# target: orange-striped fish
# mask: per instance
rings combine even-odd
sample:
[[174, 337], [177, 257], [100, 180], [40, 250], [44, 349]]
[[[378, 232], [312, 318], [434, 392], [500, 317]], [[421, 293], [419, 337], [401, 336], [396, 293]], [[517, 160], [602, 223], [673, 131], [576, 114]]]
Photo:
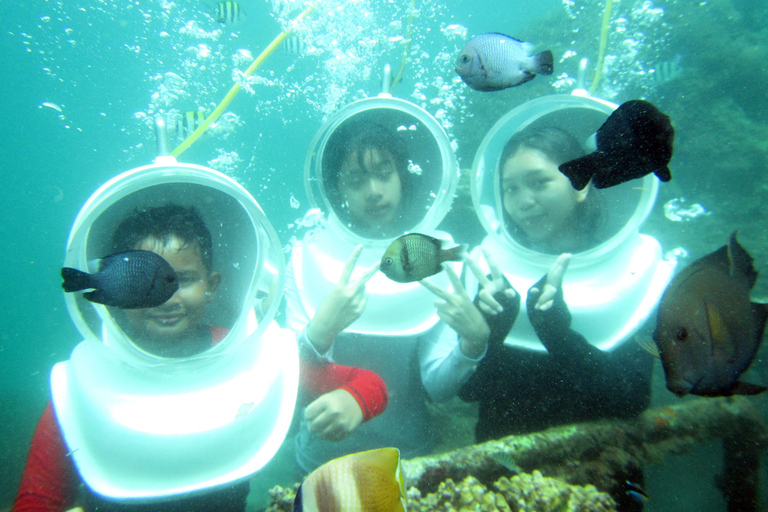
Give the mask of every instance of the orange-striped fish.
[[308, 476], [299, 488], [294, 503], [294, 512], [406, 512], [406, 506], [404, 482], [401, 470], [399, 451], [395, 448], [382, 448], [351, 454], [333, 460], [319, 467]]

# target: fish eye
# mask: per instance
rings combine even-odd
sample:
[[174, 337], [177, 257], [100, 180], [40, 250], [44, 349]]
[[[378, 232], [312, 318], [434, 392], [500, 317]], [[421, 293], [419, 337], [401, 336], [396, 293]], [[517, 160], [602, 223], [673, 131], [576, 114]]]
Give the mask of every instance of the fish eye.
[[469, 59], [468, 55], [465, 54], [461, 56], [461, 62], [465, 64], [469, 62], [470, 59]]
[[687, 329], [682, 328], [677, 334], [677, 339], [680, 341], [685, 341], [688, 337], [688, 333]]
[[394, 260], [390, 257], [386, 257], [383, 262], [384, 267], [385, 266], [389, 266], [392, 265], [393, 261]]

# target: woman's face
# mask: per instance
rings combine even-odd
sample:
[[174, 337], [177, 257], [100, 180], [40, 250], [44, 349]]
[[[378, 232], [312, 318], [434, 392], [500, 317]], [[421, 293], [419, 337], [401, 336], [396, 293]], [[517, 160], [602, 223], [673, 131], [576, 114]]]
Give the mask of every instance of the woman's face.
[[588, 188], [581, 191], [574, 189], [567, 177], [558, 170], [558, 165], [537, 150], [522, 147], [502, 164], [502, 181], [503, 207], [515, 224], [519, 226], [531, 240], [545, 245], [557, 241], [574, 238], [572, 226], [577, 205], [585, 200]]
[[395, 220], [400, 211], [402, 198], [402, 183], [392, 156], [389, 152], [372, 149], [363, 149], [361, 168], [358, 151], [349, 154], [342, 162], [339, 179], [339, 188], [342, 196], [357, 227], [367, 230], [388, 231], [392, 228]]

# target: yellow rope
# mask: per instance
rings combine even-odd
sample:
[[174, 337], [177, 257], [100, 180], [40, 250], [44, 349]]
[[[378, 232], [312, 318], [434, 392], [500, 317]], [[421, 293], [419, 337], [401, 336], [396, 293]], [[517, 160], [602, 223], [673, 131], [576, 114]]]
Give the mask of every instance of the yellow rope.
[[402, 57], [400, 67], [397, 74], [390, 85], [390, 93], [400, 81], [402, 77], [406, 63], [406, 61], [410, 51], [415, 5], [415, 0], [411, 0], [406, 37], [406, 45]]
[[610, 20], [613, 0], [606, 0], [606, 3], [603, 17], [599, 50], [598, 59], [595, 75], [592, 83], [590, 87], [590, 94], [594, 95], [597, 89], [598, 84], [600, 80], [604, 63], [605, 52], [607, 45], [610, 24]]
[[[187, 149], [218, 119], [241, 89], [240, 84], [236, 83], [230, 90], [225, 97], [209, 116], [205, 119], [197, 129], [191, 134], [177, 147], [171, 153], [172, 156], [177, 157]], [[272, 42], [254, 61], [247, 69], [244, 74], [245, 77], [253, 74], [284, 40], [289, 36], [293, 29], [289, 28], [276, 37]], [[293, 25], [297, 24], [313, 11], [314, 6], [310, 5], [294, 20]]]

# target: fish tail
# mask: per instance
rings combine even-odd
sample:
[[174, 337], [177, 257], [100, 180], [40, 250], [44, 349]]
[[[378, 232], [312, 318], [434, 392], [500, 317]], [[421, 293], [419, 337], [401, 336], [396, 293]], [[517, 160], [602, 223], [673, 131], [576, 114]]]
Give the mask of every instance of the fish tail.
[[672, 178], [671, 172], [668, 166], [663, 168], [655, 171], [654, 170], [654, 174], [663, 182], [669, 182]]
[[65, 292], [74, 292], [90, 288], [94, 288], [91, 275], [85, 272], [73, 268], [63, 267], [61, 273], [63, 280], [62, 286]]
[[463, 261], [465, 257], [468, 248], [468, 244], [462, 244], [457, 246], [447, 249], [441, 251], [441, 256], [440, 258], [441, 262], [446, 261]]
[[551, 51], [548, 50], [537, 54], [533, 56], [533, 68], [529, 70], [537, 74], [546, 75], [551, 75], [553, 72], [553, 56]]
[[559, 169], [561, 173], [568, 177], [573, 187], [578, 190], [584, 189], [593, 177], [602, 167], [600, 164], [600, 158], [594, 153], [575, 159], [560, 165]]

